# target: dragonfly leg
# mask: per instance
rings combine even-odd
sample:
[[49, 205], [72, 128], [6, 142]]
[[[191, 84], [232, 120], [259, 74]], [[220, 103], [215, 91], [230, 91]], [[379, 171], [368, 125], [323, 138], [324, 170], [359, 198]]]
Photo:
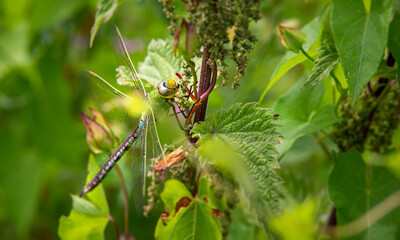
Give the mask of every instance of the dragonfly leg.
[[191, 85], [189, 89], [186, 84], [185, 86], [184, 84], [184, 86], [187, 90], [188, 94], [189, 95], [185, 97], [189, 98], [190, 97], [193, 101], [197, 101], [199, 99], [197, 98], [192, 93], [192, 89], [194, 85]]
[[[184, 130], [178, 117], [177, 114], [175, 107], [175, 106], [172, 102], [167, 100], [167, 102], [170, 106], [172, 109], [174, 113], [173, 115], [175, 116], [176, 120], [178, 123], [179, 127], [183, 130]], [[185, 116], [182, 110], [180, 108], [180, 112], [185, 118]], [[179, 109], [179, 106], [178, 107]]]

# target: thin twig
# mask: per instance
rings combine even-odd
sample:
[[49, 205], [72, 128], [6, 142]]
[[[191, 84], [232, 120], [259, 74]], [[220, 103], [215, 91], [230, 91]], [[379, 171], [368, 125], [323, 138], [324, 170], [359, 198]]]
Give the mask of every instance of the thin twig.
[[114, 218], [110, 215], [107, 216], [109, 221], [111, 222], [113, 227], [115, 231], [116, 237], [116, 239], [119, 239], [119, 234], [118, 227]]
[[[181, 129], [181, 130], [185, 131], [185, 130], [181, 124], [180, 120], [179, 119], [174, 105], [171, 103], [171, 106], [174, 113], [175, 118], [178, 124]], [[181, 110], [181, 114], [184, 115], [182, 111]]]
[[319, 137], [315, 132], [313, 135], [315, 138], [318, 144], [319, 144], [321, 148], [331, 161], [333, 160], [332, 157], [332, 155], [328, 148], [325, 144]]

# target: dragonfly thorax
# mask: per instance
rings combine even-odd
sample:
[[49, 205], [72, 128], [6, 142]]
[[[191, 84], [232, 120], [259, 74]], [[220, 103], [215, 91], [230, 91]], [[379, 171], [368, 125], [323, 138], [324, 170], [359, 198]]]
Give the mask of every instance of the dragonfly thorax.
[[157, 85], [157, 90], [160, 96], [166, 99], [168, 99], [173, 98], [179, 89], [179, 85], [175, 80], [171, 79], [166, 79], [162, 81]]

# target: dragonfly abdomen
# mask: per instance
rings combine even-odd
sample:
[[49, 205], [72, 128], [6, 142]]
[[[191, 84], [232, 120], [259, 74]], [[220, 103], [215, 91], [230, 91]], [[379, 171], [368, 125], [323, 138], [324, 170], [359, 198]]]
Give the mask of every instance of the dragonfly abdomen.
[[92, 180], [86, 185], [85, 186], [81, 193], [79, 194], [81, 197], [95, 188], [105, 177], [108, 173], [114, 166], [116, 163], [125, 153], [133, 144], [138, 138], [141, 134], [143, 130], [145, 121], [145, 116], [142, 115], [138, 124], [134, 131], [128, 136], [128, 138], [123, 141], [117, 149], [109, 158], [106, 163], [102, 166], [100, 170]]

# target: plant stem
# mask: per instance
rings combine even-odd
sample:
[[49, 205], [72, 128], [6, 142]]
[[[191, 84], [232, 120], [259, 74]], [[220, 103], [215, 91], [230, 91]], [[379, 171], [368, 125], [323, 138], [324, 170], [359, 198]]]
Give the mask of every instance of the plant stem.
[[110, 215], [106, 216], [108, 217], [108, 219], [112, 224], [115, 231], [116, 237], [116, 239], [119, 239], [119, 234], [118, 227], [116, 223], [114, 218]]
[[[331, 70], [330, 75], [333, 79], [337, 87], [339, 92], [342, 93], [344, 92], [344, 90], [342, 86], [337, 78]], [[315, 62], [315, 58], [314, 60], [302, 47], [300, 50], [302, 54], [308, 58], [308, 59], [314, 63]]]
[[328, 235], [329, 236], [334, 239], [338, 239], [337, 232], [337, 225], [336, 210], [335, 206], [332, 206], [330, 212], [328, 221], [325, 226], [324, 229], [324, 233]]
[[115, 168], [119, 177], [121, 182], [124, 199], [125, 209], [125, 226], [124, 231], [125, 239], [129, 239], [129, 207], [128, 194], [125, 182], [121, 171], [117, 164], [116, 166], [115, 164]]
[[331, 153], [325, 144], [319, 136], [315, 133], [313, 135], [315, 138], [317, 142], [320, 146], [321, 148], [331, 161], [334, 159], [332, 159], [332, 155]]
[[201, 107], [203, 102], [207, 100], [209, 95], [214, 88], [216, 83], [217, 77], [217, 66], [215, 62], [215, 60], [212, 67], [212, 81], [207, 90], [198, 98], [197, 102], [193, 105], [187, 118], [185, 123], [185, 127], [186, 127], [191, 123], [191, 119], [193, 115], [193, 113], [197, 112], [200, 106]]
[[[202, 62], [200, 79], [199, 83], [198, 96], [202, 96], [205, 91], [209, 88], [211, 76], [211, 68], [209, 64], [208, 64], [210, 57], [209, 47], [207, 46], [208, 47], [204, 47]], [[197, 123], [205, 120], [208, 98], [206, 98], [203, 102], [199, 110], [197, 110], [195, 115], [194, 122], [195, 123]]]

